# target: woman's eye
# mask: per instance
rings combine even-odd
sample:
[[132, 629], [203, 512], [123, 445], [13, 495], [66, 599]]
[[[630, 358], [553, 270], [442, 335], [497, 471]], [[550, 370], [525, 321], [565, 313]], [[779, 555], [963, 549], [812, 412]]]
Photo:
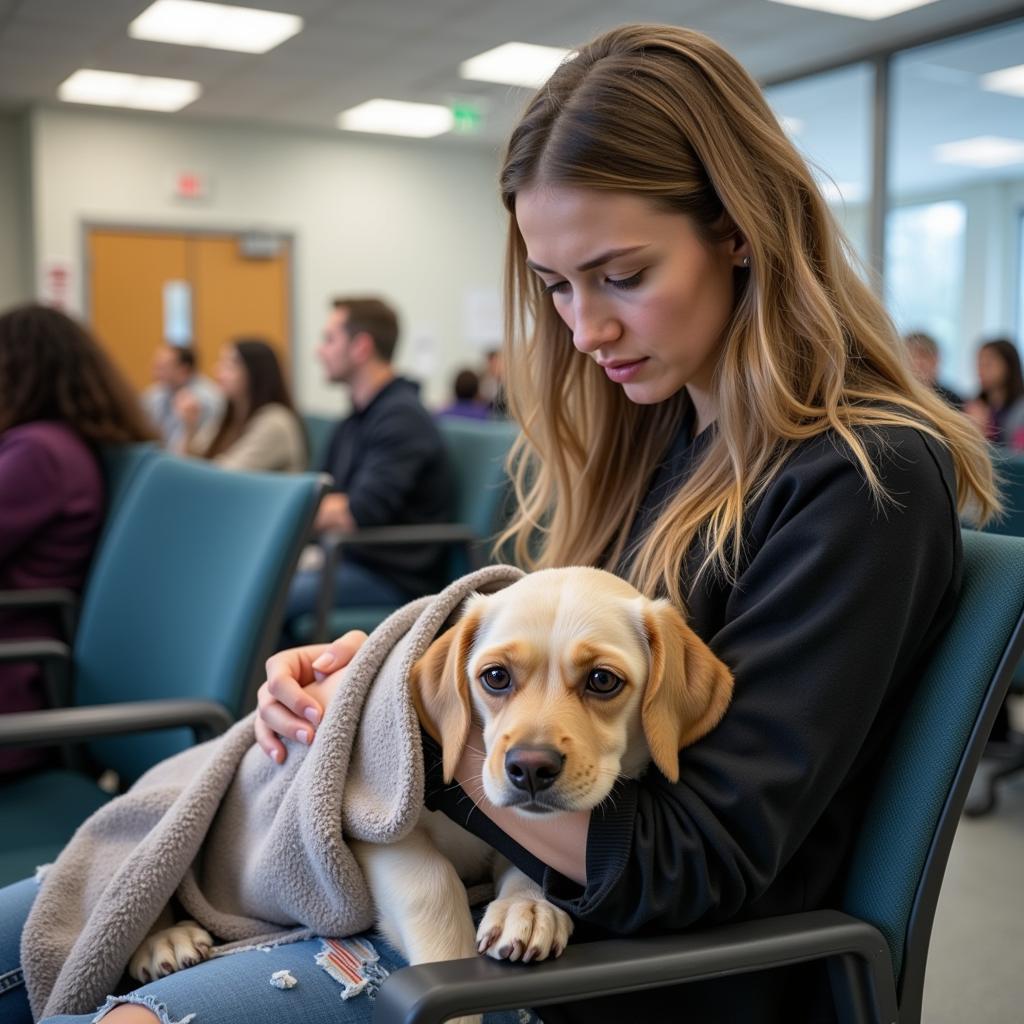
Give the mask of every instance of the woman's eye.
[[609, 670], [603, 669], [595, 669], [589, 673], [586, 685], [586, 690], [591, 693], [605, 697], [613, 695], [619, 691], [624, 685], [624, 680]]
[[496, 666], [484, 670], [480, 677], [480, 681], [486, 689], [492, 692], [502, 692], [508, 690], [511, 685], [511, 677], [508, 671], [502, 667]]
[[545, 286], [543, 289], [543, 294], [549, 295], [556, 294], [562, 294], [566, 292], [568, 288], [568, 282], [564, 281], [560, 281]]
[[639, 287], [642, 282], [644, 271], [640, 271], [626, 278], [618, 279], [608, 278], [607, 281], [614, 288], [622, 290], [630, 290]]

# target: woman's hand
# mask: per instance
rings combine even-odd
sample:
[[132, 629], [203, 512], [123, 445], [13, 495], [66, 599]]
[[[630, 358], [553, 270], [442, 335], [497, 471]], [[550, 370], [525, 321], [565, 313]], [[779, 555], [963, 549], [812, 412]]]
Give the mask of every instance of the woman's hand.
[[342, 670], [347, 667], [366, 639], [366, 633], [357, 630], [349, 632], [330, 644], [318, 644], [286, 650], [271, 656], [266, 663], [267, 678], [257, 694], [258, 714], [255, 724], [256, 741], [269, 757], [282, 764], [287, 754], [279, 737], [285, 736], [303, 743], [310, 743], [323, 716], [324, 710], [341, 678]]
[[183, 387], [175, 395], [173, 401], [173, 407], [176, 414], [190, 435], [194, 434], [199, 424], [202, 414], [202, 408], [201, 404], [195, 395]]

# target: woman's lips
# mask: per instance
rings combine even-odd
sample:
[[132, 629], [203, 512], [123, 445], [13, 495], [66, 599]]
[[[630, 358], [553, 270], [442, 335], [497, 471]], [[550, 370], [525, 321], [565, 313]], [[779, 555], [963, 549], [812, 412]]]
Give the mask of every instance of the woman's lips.
[[647, 360], [647, 356], [637, 360], [606, 365], [603, 368], [609, 379], [616, 383], [625, 383], [633, 379]]

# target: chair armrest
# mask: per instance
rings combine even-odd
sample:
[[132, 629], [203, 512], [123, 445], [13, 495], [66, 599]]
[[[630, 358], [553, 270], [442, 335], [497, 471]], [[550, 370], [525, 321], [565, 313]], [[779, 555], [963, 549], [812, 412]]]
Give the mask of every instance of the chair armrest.
[[528, 965], [502, 963], [482, 957], [408, 967], [392, 973], [376, 995], [373, 1024], [439, 1024], [450, 1016], [556, 1003], [674, 985], [678, 983], [749, 972], [831, 957], [855, 957], [867, 972], [863, 985], [873, 991], [874, 1012], [864, 1009], [854, 1021], [896, 1022], [898, 1012], [889, 947], [879, 931], [867, 923], [837, 911], [823, 910], [719, 927], [705, 931], [650, 938], [620, 939], [569, 946], [559, 960]]
[[320, 541], [326, 550], [339, 550], [348, 546], [365, 544], [384, 545], [405, 545], [426, 543], [455, 544], [471, 543], [480, 540], [475, 531], [464, 523], [428, 523], [364, 528], [350, 532], [331, 531], [322, 535]]
[[95, 738], [185, 726], [191, 727], [200, 741], [218, 735], [234, 723], [233, 717], [223, 705], [213, 701], [193, 699], [167, 699], [21, 712], [0, 715], [0, 746], [39, 746], [71, 741], [81, 742]]
[[47, 703], [52, 707], [63, 707], [71, 703], [71, 649], [62, 641], [46, 638], [0, 641], [0, 663], [34, 662], [40, 665]]
[[319, 541], [325, 553], [315, 614], [314, 638], [319, 641], [326, 637], [327, 622], [333, 602], [335, 570], [345, 547], [366, 544], [400, 546], [423, 544], [461, 545], [465, 548], [469, 561], [473, 564], [473, 547], [482, 540], [470, 526], [460, 523], [428, 523], [364, 528], [351, 532], [329, 531], [320, 536]]
[[0, 590], [0, 609], [15, 609], [19, 610], [37, 608], [56, 608], [59, 612], [65, 640], [70, 641], [74, 635], [77, 621], [79, 598], [74, 591], [64, 588], [41, 588], [21, 590]]

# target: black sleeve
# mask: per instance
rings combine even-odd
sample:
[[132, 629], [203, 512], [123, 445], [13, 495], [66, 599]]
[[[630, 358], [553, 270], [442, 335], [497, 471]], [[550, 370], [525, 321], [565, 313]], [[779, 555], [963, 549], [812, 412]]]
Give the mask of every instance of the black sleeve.
[[[761, 896], [804, 841], [852, 770], [879, 718], [894, 680], [913, 662], [959, 572], [959, 533], [949, 486], [932, 451], [917, 432], [905, 430], [900, 449], [881, 456], [883, 482], [895, 500], [879, 508], [857, 467], [829, 439], [784, 469], [751, 519], [749, 560], [726, 598], [725, 613], [707, 642], [735, 673], [735, 697], [722, 723], [705, 738], [680, 753], [680, 782], [672, 784], [652, 766], [642, 779], [623, 782], [592, 815], [587, 844], [585, 889], [548, 868], [542, 876], [548, 897], [580, 921], [620, 934], [684, 928], [698, 921], [728, 920]], [[502, 850], [528, 873], [533, 865], [517, 856], [518, 845], [509, 840]]]
[[625, 934], [646, 928], [677, 930], [701, 920], [728, 920], [762, 895], [803, 842], [848, 777], [873, 728], [885, 728], [878, 716], [894, 682], [916, 658], [922, 641], [959, 572], [959, 536], [954, 506], [934, 452], [915, 431], [902, 431], [899, 446], [879, 452], [876, 462], [893, 501], [879, 507], [857, 467], [833, 443], [815, 445], [812, 454], [787, 470], [760, 510], [758, 549], [732, 589], [723, 626], [708, 641], [735, 674], [734, 700], [718, 729], [680, 754], [681, 780], [672, 785], [653, 767], [642, 779], [622, 784], [613, 804], [593, 816], [588, 838], [586, 889], [548, 870], [545, 881], [550, 896], [576, 918]]
[[409, 498], [421, 476], [437, 458], [441, 443], [437, 429], [426, 413], [419, 417], [410, 407], [397, 406], [384, 411], [361, 440], [364, 448], [358, 469], [349, 481], [346, 490], [350, 511], [358, 526], [364, 528], [395, 523], [399, 511], [407, 507]]

